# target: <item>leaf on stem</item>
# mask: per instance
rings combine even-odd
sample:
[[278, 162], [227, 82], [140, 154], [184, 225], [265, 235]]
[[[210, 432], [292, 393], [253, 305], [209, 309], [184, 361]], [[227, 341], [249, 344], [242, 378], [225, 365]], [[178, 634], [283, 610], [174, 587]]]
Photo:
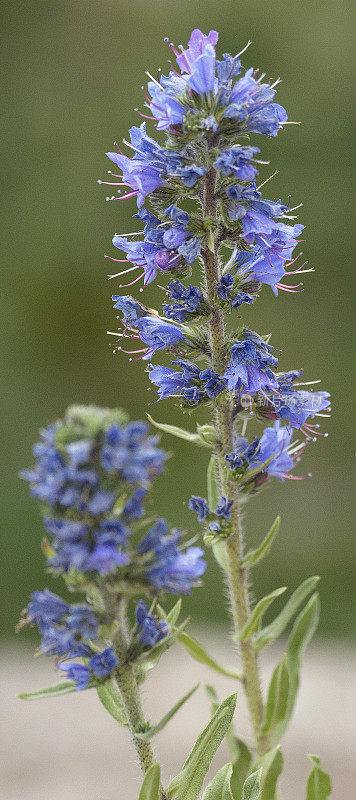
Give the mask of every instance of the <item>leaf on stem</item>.
[[[19, 693], [18, 697], [21, 699], [29, 700], [46, 698], [47, 697], [51, 697], [60, 696], [77, 690], [77, 686], [76, 682], [70, 680], [66, 680], [55, 685], [41, 689], [28, 692]], [[89, 684], [87, 688], [91, 688]]]
[[198, 738], [191, 751], [181, 771], [171, 782], [166, 792], [168, 800], [173, 797], [177, 800], [197, 800], [211, 762], [231, 723], [236, 703], [236, 693], [227, 698], [219, 707], [210, 721]]
[[153, 426], [162, 431], [170, 434], [176, 437], [196, 444], [201, 446], [205, 446], [210, 448], [211, 446], [198, 432], [194, 433], [173, 425], [163, 423], [159, 423], [154, 420], [148, 413], [147, 415], [149, 421]]
[[154, 763], [150, 768], [145, 774], [138, 799], [139, 800], [159, 800], [160, 796], [160, 768], [158, 763]]
[[206, 788], [202, 796], [202, 800], [234, 800], [230, 787], [230, 783], [232, 772], [232, 764], [228, 763], [219, 770], [213, 779]]
[[242, 562], [244, 567], [250, 567], [255, 565], [267, 555], [279, 530], [280, 526], [280, 518], [278, 515], [275, 520], [267, 534], [259, 546], [255, 549], [248, 551], [245, 556]]
[[217, 466], [217, 460], [215, 455], [212, 455], [209, 461], [207, 472], [207, 486], [208, 504], [210, 509], [215, 509], [218, 503], [220, 496], [220, 492], [216, 474]]
[[[234, 800], [241, 800], [243, 784], [248, 774], [250, 765], [252, 761], [252, 754], [248, 747], [244, 741], [235, 736], [234, 731], [233, 724], [231, 724], [226, 733], [226, 740], [230, 751], [232, 766], [232, 773], [230, 781], [230, 786]], [[215, 689], [210, 685], [206, 685], [205, 688], [206, 693], [211, 703], [211, 713], [214, 714], [220, 704]]]
[[283, 758], [279, 745], [260, 758], [253, 768], [254, 771], [258, 770], [262, 768], [261, 788], [262, 790], [259, 796], [259, 800], [277, 800], [277, 782], [283, 768]]
[[205, 664], [213, 669], [217, 672], [231, 678], [238, 680], [242, 680], [242, 674], [233, 668], [228, 667], [224, 667], [218, 664], [205, 650], [197, 641], [184, 632], [178, 634], [178, 639], [192, 657], [199, 662]]
[[192, 695], [198, 688], [200, 684], [198, 683], [182, 698], [175, 704], [172, 708], [160, 721], [160, 722], [153, 726], [150, 726], [146, 731], [138, 733], [136, 731], [135, 734], [136, 738], [146, 740], [151, 738], [162, 730], [173, 716], [174, 716], [181, 707]]
[[257, 800], [260, 796], [262, 789], [261, 785], [262, 767], [249, 775], [243, 785], [242, 794], [242, 800]]
[[289, 672], [287, 662], [287, 653], [277, 665], [273, 673], [269, 686], [263, 721], [261, 728], [261, 734], [267, 735], [283, 720], [287, 712], [290, 683]]
[[175, 626], [180, 614], [182, 602], [181, 597], [177, 602], [170, 611], [166, 615], [166, 613], [160, 604], [157, 603], [156, 608], [161, 615], [163, 619], [167, 621], [171, 628]]
[[273, 622], [261, 630], [257, 635], [255, 639], [255, 647], [259, 650], [270, 644], [274, 640], [281, 635], [303, 601], [315, 588], [319, 580], [319, 576], [314, 576], [305, 580], [292, 595], [287, 603], [280, 613]]
[[105, 708], [118, 723], [127, 726], [128, 724], [124, 706], [120, 692], [114, 678], [111, 677], [101, 685], [97, 687], [98, 696], [102, 704]]
[[[218, 503], [220, 496], [220, 491], [217, 478], [217, 460], [215, 455], [212, 455], [209, 462], [207, 473], [207, 494], [208, 504], [210, 509], [215, 509]], [[227, 572], [228, 564], [225, 542], [216, 541], [212, 547], [214, 555], [217, 561], [222, 568]]]
[[286, 587], [280, 587], [261, 599], [256, 605], [253, 610], [250, 617], [242, 629], [237, 638], [241, 641], [244, 641], [259, 629], [263, 616], [272, 602], [286, 590]]
[[313, 768], [310, 773], [307, 781], [306, 794], [306, 800], [327, 800], [332, 791], [332, 787], [330, 777], [321, 767], [319, 757], [314, 755], [309, 755], [308, 757], [313, 764]]
[[277, 744], [281, 739], [286, 729], [293, 712], [299, 686], [299, 677], [302, 657], [307, 645], [313, 634], [317, 625], [319, 617], [319, 600], [318, 595], [314, 594], [298, 616], [294, 624], [288, 643], [287, 650], [281, 661], [276, 667], [272, 676], [269, 688], [265, 714], [261, 729], [261, 734], [268, 734], [272, 744]]

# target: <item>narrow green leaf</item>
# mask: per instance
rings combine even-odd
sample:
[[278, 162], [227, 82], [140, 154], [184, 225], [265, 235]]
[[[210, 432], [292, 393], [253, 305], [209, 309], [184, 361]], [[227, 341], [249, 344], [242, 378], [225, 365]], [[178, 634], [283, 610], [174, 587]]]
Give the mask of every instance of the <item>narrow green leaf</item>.
[[320, 611], [320, 606], [319, 597], [316, 592], [310, 599], [298, 616], [293, 626], [289, 639], [287, 653], [287, 659], [290, 683], [287, 712], [279, 731], [279, 738], [283, 734], [286, 728], [293, 711], [296, 698], [298, 692], [300, 676], [301, 661], [308, 644], [314, 633], [319, 621]]
[[110, 678], [104, 683], [97, 687], [98, 696], [102, 704], [115, 720], [122, 725], [127, 726], [127, 719], [123, 702], [119, 690], [115, 681], [113, 678]]
[[262, 790], [261, 785], [262, 767], [249, 775], [243, 785], [242, 794], [242, 800], [258, 800]]
[[233, 770], [230, 784], [234, 799], [235, 800], [241, 800], [243, 785], [249, 771], [252, 760], [252, 754], [245, 742], [234, 735], [232, 729], [226, 736], [227, 741], [231, 754], [232, 752]]
[[250, 617], [240, 633], [238, 638], [242, 641], [246, 640], [248, 638], [259, 629], [263, 616], [272, 602], [286, 590], [286, 587], [280, 587], [261, 599], [254, 608]]
[[320, 767], [320, 758], [314, 755], [308, 755], [309, 758], [313, 765], [313, 768], [310, 773], [307, 781], [306, 794], [306, 800], [327, 800], [332, 790], [332, 786], [330, 776]]
[[228, 763], [219, 770], [211, 782], [206, 788], [202, 796], [202, 800], [234, 800], [230, 786], [230, 782], [232, 771], [232, 764]]
[[182, 602], [181, 597], [170, 611], [169, 611], [167, 615], [163, 608], [157, 603], [156, 607], [163, 619], [165, 619], [171, 627], [174, 627], [179, 617], [181, 609]]
[[273, 622], [261, 630], [255, 639], [255, 647], [259, 650], [265, 647], [281, 635], [292, 618], [304, 600], [315, 588], [319, 580], [319, 576], [314, 576], [307, 579], [296, 589], [283, 609]]
[[211, 715], [213, 716], [219, 706], [219, 702], [217, 694], [215, 689], [213, 686], [206, 684], [205, 687], [205, 691], [207, 696], [211, 703]]
[[[281, 739], [287, 727], [293, 712], [299, 686], [301, 662], [304, 652], [313, 634], [318, 623], [319, 615], [319, 599], [317, 594], [314, 594], [298, 616], [295, 622], [289, 638], [287, 650], [285, 658], [288, 672], [289, 683], [288, 692], [288, 698], [284, 714], [282, 714], [283, 705], [285, 697], [286, 683], [286, 678], [283, 666], [283, 676], [280, 678], [283, 683], [280, 688], [280, 703], [279, 710], [274, 719], [271, 728], [270, 737], [273, 744], [277, 744]], [[280, 719], [276, 719], [279, 715]]]
[[231, 678], [238, 680], [242, 680], [242, 674], [233, 668], [228, 667], [224, 667], [218, 664], [205, 650], [197, 641], [184, 632], [183, 632], [178, 635], [178, 639], [192, 657], [199, 662], [205, 664], [213, 669], [217, 672]]
[[[207, 495], [209, 508], [213, 510], [216, 508], [221, 493], [219, 487], [217, 477], [217, 463], [216, 456], [212, 455], [209, 462], [207, 473]], [[227, 558], [226, 545], [224, 541], [217, 541], [212, 547], [214, 555], [217, 561], [226, 572], [228, 568], [228, 562]]]
[[[232, 764], [232, 772], [230, 782], [230, 787], [234, 800], [241, 800], [243, 784], [248, 774], [250, 765], [252, 760], [252, 754], [246, 744], [242, 740], [235, 736], [234, 732], [233, 723], [228, 728], [226, 735], [226, 739], [230, 752]], [[214, 688], [210, 685], [206, 685], [205, 688], [206, 693], [211, 703], [211, 712], [213, 716], [219, 705], [217, 694]]]
[[207, 484], [208, 504], [210, 509], [213, 510], [216, 508], [221, 493], [220, 493], [218, 484], [216, 470], [217, 472], [217, 463], [216, 456], [212, 455], [209, 462], [207, 473]]
[[147, 415], [148, 419], [153, 426], [162, 431], [170, 434], [178, 438], [200, 445], [210, 447], [208, 443], [202, 439], [199, 433], [190, 432], [182, 428], [173, 425], [161, 423], [156, 422], [148, 413]]
[[285, 717], [287, 711], [290, 685], [289, 671], [287, 664], [287, 654], [285, 654], [281, 661], [277, 665], [273, 673], [269, 686], [263, 721], [260, 732], [264, 735], [270, 734], [274, 729]]
[[158, 763], [154, 763], [146, 773], [144, 777], [139, 796], [138, 800], [159, 800], [160, 796], [160, 768]]
[[196, 691], [200, 684], [198, 683], [182, 698], [175, 704], [172, 708], [160, 721], [160, 722], [153, 726], [150, 726], [145, 732], [139, 733], [135, 733], [136, 738], [146, 740], [151, 738], [162, 730], [173, 716], [174, 716], [181, 707], [192, 695]]
[[231, 723], [236, 703], [236, 693], [227, 698], [219, 707], [210, 721], [198, 738], [181, 771], [171, 782], [166, 792], [168, 800], [173, 797], [177, 800], [197, 800], [211, 762]]
[[262, 791], [258, 800], [277, 800], [277, 784], [278, 778], [282, 771], [283, 767], [283, 757], [279, 746], [270, 751], [258, 760], [253, 769], [255, 770], [262, 768], [262, 778], [261, 783]]
[[278, 515], [275, 520], [267, 534], [259, 546], [255, 549], [248, 551], [245, 556], [243, 560], [243, 567], [249, 567], [253, 566], [259, 562], [263, 557], [267, 555], [279, 530], [280, 526], [280, 518]]
[[222, 569], [226, 572], [228, 571], [228, 559], [227, 554], [226, 545], [224, 541], [217, 541], [212, 545], [212, 549], [216, 560]]
[[75, 682], [68, 680], [43, 689], [36, 690], [31, 692], [24, 692], [19, 694], [18, 697], [21, 699], [29, 700], [38, 699], [63, 695], [71, 692], [76, 691], [77, 685]]

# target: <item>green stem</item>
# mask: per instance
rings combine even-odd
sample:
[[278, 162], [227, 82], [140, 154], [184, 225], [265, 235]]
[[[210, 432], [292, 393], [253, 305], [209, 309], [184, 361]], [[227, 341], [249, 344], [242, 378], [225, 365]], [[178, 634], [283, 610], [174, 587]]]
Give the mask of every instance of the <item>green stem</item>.
[[[233, 501], [231, 521], [233, 532], [226, 542], [228, 568], [227, 577], [235, 630], [238, 635], [250, 616], [250, 607], [248, 589], [248, 571], [242, 566], [243, 556], [243, 543], [241, 513], [238, 489], [235, 482], [228, 479], [228, 472], [225, 459], [225, 454], [232, 451], [234, 434], [233, 423], [233, 398], [217, 396], [216, 421], [219, 442], [217, 454], [221, 492]], [[220, 375], [224, 373], [227, 367], [226, 341], [223, 312], [216, 304], [217, 296], [215, 288], [221, 277], [218, 255], [217, 237], [211, 230], [211, 236], [203, 253], [207, 294], [212, 310], [209, 325], [212, 368]], [[263, 701], [259, 674], [257, 654], [253, 644], [253, 640], [249, 638], [239, 644], [244, 673], [243, 681], [258, 754], [261, 755], [269, 750], [269, 743], [260, 733], [263, 714]], [[217, 218], [216, 170], [211, 166], [208, 171], [205, 181], [203, 207], [204, 217]]]
[[[137, 754], [142, 771], [144, 775], [152, 765], [157, 762], [151, 742], [137, 737], [134, 733], [144, 730], [147, 726], [141, 702], [140, 692], [135, 673], [134, 665], [127, 659], [129, 639], [126, 610], [127, 602], [123, 597], [116, 597], [102, 587], [101, 594], [109, 619], [118, 621], [118, 627], [113, 640], [113, 647], [120, 663], [115, 672], [115, 677], [123, 702], [133, 743]], [[166, 796], [161, 786], [160, 793], [160, 800], [166, 800]]]

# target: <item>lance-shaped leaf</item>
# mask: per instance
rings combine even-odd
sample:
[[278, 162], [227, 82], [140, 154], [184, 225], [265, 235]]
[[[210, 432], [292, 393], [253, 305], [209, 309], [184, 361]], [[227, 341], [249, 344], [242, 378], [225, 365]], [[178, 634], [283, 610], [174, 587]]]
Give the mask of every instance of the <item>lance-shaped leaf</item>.
[[[299, 686], [301, 663], [303, 654], [314, 632], [319, 620], [319, 600], [318, 595], [314, 594], [295, 621], [288, 643], [287, 652], [273, 674], [267, 704], [266, 715], [262, 727], [266, 726], [272, 744], [277, 744], [281, 739], [286, 729], [293, 712]], [[288, 675], [288, 688], [287, 685], [287, 678], [286, 671]]]
[[238, 671], [231, 667], [224, 667], [217, 663], [205, 650], [197, 641], [184, 632], [178, 634], [178, 639], [192, 657], [193, 658], [200, 663], [206, 664], [217, 672], [231, 678], [238, 680], [242, 680], [242, 674]]
[[292, 595], [285, 606], [275, 620], [259, 632], [256, 637], [254, 643], [257, 650], [262, 649], [273, 641], [282, 634], [288, 624], [302, 603], [306, 598], [315, 588], [319, 580], [319, 576], [314, 576], [305, 580]]
[[332, 789], [331, 781], [329, 775], [321, 768], [319, 756], [309, 755], [308, 757], [313, 764], [313, 768], [309, 775], [306, 790], [306, 800], [327, 800], [327, 799], [331, 793]]
[[208, 504], [210, 509], [215, 509], [217, 505], [220, 495], [219, 487], [217, 479], [217, 460], [215, 455], [212, 455], [210, 459], [207, 471], [207, 486]]
[[157, 602], [156, 608], [163, 619], [165, 619], [171, 628], [175, 626], [180, 614], [182, 602], [181, 597], [169, 612], [167, 615], [163, 608]]
[[286, 590], [286, 587], [280, 587], [261, 599], [256, 605], [253, 610], [250, 617], [242, 629], [238, 637], [240, 641], [244, 641], [259, 629], [263, 616], [272, 602]]
[[160, 768], [158, 763], [154, 763], [146, 773], [142, 784], [138, 800], [160, 800]]
[[262, 767], [249, 775], [243, 785], [242, 794], [242, 800], [257, 800], [260, 796], [262, 790], [261, 783], [262, 771]]
[[102, 704], [115, 720], [121, 724], [127, 727], [127, 719], [123, 702], [117, 685], [114, 679], [111, 677], [101, 685], [97, 687], [98, 696]]
[[[244, 782], [249, 772], [249, 768], [252, 761], [252, 754], [245, 742], [234, 735], [233, 723], [228, 728], [226, 735], [226, 739], [230, 752], [232, 764], [232, 772], [230, 782], [230, 786], [234, 800], [241, 800], [242, 790]], [[205, 688], [206, 693], [211, 703], [211, 713], [214, 714], [219, 705], [217, 694], [214, 688], [210, 685], [206, 685]]]
[[156, 422], [148, 413], [147, 415], [148, 419], [153, 426], [162, 431], [170, 434], [176, 437], [193, 443], [198, 445], [205, 446], [210, 448], [212, 446], [207, 441], [203, 439], [199, 433], [190, 432], [180, 427], [168, 424]]
[[[20, 699], [31, 700], [59, 696], [72, 692], [77, 690], [77, 686], [76, 682], [70, 680], [66, 680], [55, 685], [47, 687], [43, 689], [36, 690], [29, 692], [24, 692], [19, 694], [18, 696]], [[94, 684], [89, 685], [85, 688], [91, 688]]]
[[273, 673], [269, 686], [263, 721], [261, 728], [261, 732], [264, 736], [270, 734], [281, 721], [283, 721], [287, 712], [289, 695], [290, 683], [289, 672], [287, 662], [287, 653], [276, 667]]
[[171, 782], [166, 792], [168, 800], [173, 797], [177, 800], [197, 800], [211, 762], [231, 723], [236, 703], [236, 692], [221, 704], [208, 724], [198, 738], [181, 771]]
[[315, 593], [298, 616], [295, 622], [289, 639], [287, 653], [287, 659], [290, 683], [288, 699], [288, 706], [286, 715], [277, 732], [279, 737], [283, 734], [286, 728], [293, 711], [294, 706], [299, 686], [301, 662], [303, 655], [310, 640], [311, 639], [318, 624], [320, 613], [320, 604], [318, 594]]
[[256, 564], [263, 558], [267, 555], [279, 530], [280, 526], [280, 518], [278, 515], [275, 520], [267, 534], [259, 546], [255, 549], [248, 551], [245, 556], [243, 560], [243, 566], [248, 567], [254, 566]]
[[[221, 492], [220, 493], [217, 477], [217, 460], [215, 455], [212, 455], [209, 462], [207, 473], [207, 492], [208, 504], [210, 509], [215, 509], [219, 500]], [[212, 548], [214, 555], [217, 561], [222, 568], [227, 572], [228, 564], [226, 546], [224, 542], [216, 541]]]
[[162, 730], [173, 716], [174, 716], [181, 707], [192, 695], [196, 691], [200, 684], [198, 683], [182, 698], [175, 704], [172, 708], [160, 721], [160, 722], [153, 726], [149, 726], [147, 730], [139, 733], [135, 732], [135, 737], [141, 739], [146, 740], [151, 738]]
[[202, 796], [202, 800], [234, 800], [230, 786], [230, 782], [232, 771], [232, 764], [228, 763], [219, 770], [211, 782], [206, 788]]
[[232, 729], [226, 737], [227, 741], [233, 760], [233, 770], [230, 784], [234, 799], [235, 800], [241, 800], [243, 785], [248, 774], [252, 760], [252, 754], [245, 742], [234, 735]]
[[262, 767], [261, 792], [258, 800], [277, 800], [277, 782], [283, 768], [283, 757], [279, 746], [270, 751], [259, 759], [253, 768], [254, 772]]

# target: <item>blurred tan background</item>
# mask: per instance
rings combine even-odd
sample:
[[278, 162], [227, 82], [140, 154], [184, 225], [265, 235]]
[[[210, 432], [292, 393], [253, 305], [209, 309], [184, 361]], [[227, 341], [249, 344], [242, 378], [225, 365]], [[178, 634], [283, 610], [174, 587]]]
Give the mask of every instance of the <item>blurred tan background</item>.
[[[105, 332], [116, 324], [110, 298], [117, 285], [106, 281], [113, 233], [132, 229], [133, 202], [105, 204], [105, 188], [96, 184], [109, 167], [104, 153], [140, 119], [133, 109], [141, 104], [145, 70], [165, 69], [170, 55], [162, 37], [185, 44], [193, 27], [219, 29], [221, 52], [236, 52], [253, 39], [243, 64], [258, 66], [270, 77], [283, 77], [277, 99], [302, 126], [290, 126], [274, 140], [254, 136], [270, 166], [263, 168], [263, 179], [278, 169], [266, 196], [292, 198], [293, 206], [302, 201], [301, 220], [306, 226], [303, 253], [317, 273], [305, 276], [305, 292], [295, 295], [281, 294], [277, 301], [266, 286], [261, 301], [248, 311], [251, 326], [263, 333], [272, 331], [274, 344], [282, 349], [282, 368], [305, 367], [305, 379], [322, 379], [321, 387], [332, 391], [333, 416], [325, 421], [330, 437], [309, 447], [299, 471], [314, 477], [297, 484], [276, 485], [251, 503], [246, 520], [248, 542], [253, 544], [265, 533], [278, 511], [282, 514], [282, 529], [267, 562], [256, 571], [256, 598], [282, 584], [294, 589], [306, 575], [321, 574], [322, 616], [314, 660], [309, 661], [310, 698], [319, 693], [318, 671], [323, 658], [331, 664], [320, 667], [331, 693], [337, 676], [345, 702], [348, 698], [348, 654], [353, 632], [353, 422], [351, 309], [353, 297], [351, 227], [351, 120], [353, 66], [348, 3], [269, 0], [174, 1], [170, 0], [2, 0], [1, 25], [5, 130], [2, 137], [3, 245], [3, 326], [1, 338], [5, 408], [1, 416], [4, 469], [1, 488], [4, 494], [2, 559], [4, 563], [2, 607], [5, 669], [11, 666], [10, 691], [39, 685], [50, 665], [28, 662], [30, 650], [15, 651], [14, 626], [30, 592], [45, 585], [55, 590], [57, 585], [43, 574], [43, 562], [39, 547], [42, 534], [38, 509], [17, 477], [18, 471], [31, 463], [31, 448], [39, 429], [74, 401], [126, 406], [134, 418], [143, 418], [151, 397], [143, 364], [130, 365], [124, 356], [113, 355]], [[156, 508], [173, 523], [195, 528], [192, 518], [184, 505], [191, 493], [205, 494], [206, 453], [165, 436], [163, 444], [175, 453], [155, 491]], [[227, 625], [228, 617], [217, 568], [211, 562], [203, 587], [185, 602], [185, 610], [206, 626]], [[84, 697], [54, 701], [66, 732], [78, 726], [81, 749], [85, 727]], [[57, 762], [54, 753], [62, 740], [62, 730], [55, 739], [37, 737], [38, 753], [50, 741], [53, 761], [41, 760], [36, 788], [14, 789], [27, 800], [42, 797], [41, 778], [49, 779]], [[16, 707], [14, 738], [26, 745], [25, 726], [38, 737], [45, 711], [43, 706]], [[150, 409], [156, 419], [194, 428], [195, 421], [167, 402]], [[123, 736], [114, 734], [109, 722], [98, 723], [114, 763], [122, 747]], [[75, 790], [67, 777], [61, 798], [89, 797], [80, 780]], [[153, 285], [144, 297], [151, 307], [163, 302], [162, 291]], [[333, 705], [331, 731], [339, 737], [344, 730]], [[305, 722], [299, 709], [300, 735], [309, 738]], [[330, 692], [321, 695], [324, 714], [329, 710]], [[339, 749], [347, 762], [348, 739]], [[289, 788], [284, 800], [300, 797]], [[323, 721], [319, 734], [327, 738], [327, 724]], [[29, 758], [26, 769], [35, 778]], [[113, 796], [109, 788], [99, 799]], [[45, 796], [57, 800], [53, 789]], [[314, 716], [307, 727], [318, 724]], [[121, 797], [128, 797], [128, 783]]]

